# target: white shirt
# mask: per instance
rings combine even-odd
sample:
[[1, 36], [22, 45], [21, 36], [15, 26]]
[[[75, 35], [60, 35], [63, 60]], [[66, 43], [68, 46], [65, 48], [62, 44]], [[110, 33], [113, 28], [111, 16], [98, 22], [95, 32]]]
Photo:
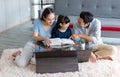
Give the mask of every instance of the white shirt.
[[83, 34], [88, 36], [92, 36], [93, 39], [91, 43], [89, 44], [93, 44], [104, 43], [102, 42], [101, 33], [101, 23], [98, 19], [94, 18], [92, 22], [91, 22], [89, 27], [87, 28], [82, 28], [81, 25], [80, 27], [78, 23], [76, 23], [74, 24], [73, 33], [78, 34]]

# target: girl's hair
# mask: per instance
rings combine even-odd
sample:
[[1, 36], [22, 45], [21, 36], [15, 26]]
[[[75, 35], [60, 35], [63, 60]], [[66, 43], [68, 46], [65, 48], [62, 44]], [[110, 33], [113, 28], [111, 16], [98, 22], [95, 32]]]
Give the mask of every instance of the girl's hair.
[[70, 22], [70, 20], [67, 16], [61, 15], [59, 15], [57, 19], [57, 22], [55, 26], [52, 31], [52, 34], [54, 34], [54, 33], [57, 29], [61, 28], [60, 23], [62, 24], [65, 23], [66, 24]]
[[54, 10], [51, 8], [45, 8], [44, 11], [43, 11], [40, 19], [44, 21], [44, 17], [45, 19], [49, 14], [54, 13]]
[[80, 14], [80, 18], [82, 18], [84, 22], [84, 23], [88, 23], [92, 22], [93, 18], [93, 14], [89, 12], [85, 11], [82, 11]]

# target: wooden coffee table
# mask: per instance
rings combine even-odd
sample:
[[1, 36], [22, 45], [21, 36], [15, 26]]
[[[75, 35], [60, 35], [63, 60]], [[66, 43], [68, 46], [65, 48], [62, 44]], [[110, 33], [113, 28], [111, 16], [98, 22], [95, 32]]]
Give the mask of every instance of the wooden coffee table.
[[66, 50], [66, 48], [64, 49], [65, 48], [55, 49], [54, 48], [46, 51], [40, 52], [35, 52], [36, 58], [36, 72], [39, 73], [49, 73], [64, 72], [71, 72], [80, 70], [78, 68], [78, 62], [84, 62], [88, 61], [90, 56], [91, 50], [79, 50], [81, 49], [73, 50]]

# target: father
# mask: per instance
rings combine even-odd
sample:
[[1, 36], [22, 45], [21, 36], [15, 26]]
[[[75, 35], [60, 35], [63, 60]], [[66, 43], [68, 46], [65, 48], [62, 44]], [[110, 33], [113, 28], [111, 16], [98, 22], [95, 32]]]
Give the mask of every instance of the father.
[[[79, 17], [78, 18], [78, 22], [74, 24], [73, 32], [72, 39], [74, 39], [78, 41], [82, 40], [81, 39], [81, 38], [85, 40], [86, 42], [87, 48], [89, 49], [93, 49], [91, 50], [95, 49], [95, 48], [98, 44], [102, 44], [98, 46], [100, 46], [105, 47], [102, 45], [104, 45], [103, 43], [101, 37], [101, 23], [98, 19], [94, 18], [92, 13], [86, 11], [82, 11], [84, 12], [81, 12]], [[99, 54], [95, 54], [95, 56], [92, 52], [91, 54], [90, 61], [95, 62], [96, 62], [97, 58], [95, 58], [101, 55]], [[106, 50], [105, 53], [107, 53], [106, 56], [100, 58], [106, 58], [110, 59], [110, 56], [113, 51], [110, 51]], [[100, 47], [96, 48], [97, 49], [93, 51], [96, 52], [96, 51], [98, 52], [102, 50], [98, 49]], [[109, 49], [110, 44], [109, 46], [106, 46], [106, 45], [104, 46], [108, 47], [107, 49]]]

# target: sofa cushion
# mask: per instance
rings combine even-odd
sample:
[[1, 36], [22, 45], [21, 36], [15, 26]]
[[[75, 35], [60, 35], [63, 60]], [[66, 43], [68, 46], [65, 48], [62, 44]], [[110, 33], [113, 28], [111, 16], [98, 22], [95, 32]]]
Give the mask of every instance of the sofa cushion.
[[57, 15], [62, 14], [72, 16], [78, 16], [81, 11], [86, 11], [86, 10], [91, 12], [96, 16], [94, 17], [98, 17], [113, 18], [120, 18], [120, 6], [119, 8], [120, 4], [120, 0], [105, 0], [107, 1], [103, 0], [55, 0], [55, 11]]

